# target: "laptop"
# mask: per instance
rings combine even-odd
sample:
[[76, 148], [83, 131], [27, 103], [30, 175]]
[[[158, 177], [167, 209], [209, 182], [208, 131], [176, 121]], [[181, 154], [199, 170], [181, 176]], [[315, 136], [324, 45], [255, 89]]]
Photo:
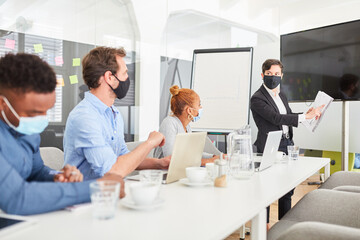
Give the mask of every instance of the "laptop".
[[[172, 152], [170, 164], [168, 170], [164, 171], [163, 180], [163, 184], [171, 183], [179, 180], [186, 177], [186, 173], [185, 169], [188, 167], [197, 167], [201, 166], [202, 153], [203, 153], [207, 132], [197, 132], [195, 133], [187, 133], [177, 134]], [[126, 179], [131, 180], [140, 181], [140, 175], [134, 175], [126, 178]]]
[[0, 213], [0, 238], [8, 235], [9, 234], [16, 232], [31, 225], [36, 223], [38, 221], [35, 219], [21, 216], [5, 214], [6, 213]]
[[176, 137], [170, 163], [166, 177], [165, 183], [171, 183], [177, 181], [182, 178], [186, 178], [186, 173], [185, 169], [188, 167], [197, 167], [201, 166], [202, 153], [204, 149], [206, 136], [206, 132], [199, 132], [195, 133], [188, 133], [178, 134]]
[[282, 135], [282, 131], [273, 131], [268, 133], [268, 137], [267, 138], [263, 155], [261, 158], [261, 161], [256, 161], [254, 162], [255, 166], [255, 171], [262, 171], [272, 166], [276, 158]]

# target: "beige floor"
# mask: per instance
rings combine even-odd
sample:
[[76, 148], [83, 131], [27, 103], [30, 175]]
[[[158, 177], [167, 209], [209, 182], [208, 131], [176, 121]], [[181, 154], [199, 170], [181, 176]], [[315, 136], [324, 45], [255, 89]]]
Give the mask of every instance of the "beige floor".
[[[320, 186], [316, 185], [309, 185], [307, 184], [308, 182], [319, 181], [319, 175], [313, 175], [313, 176], [309, 178], [298, 186], [295, 190], [294, 194], [292, 198], [292, 206], [293, 206], [305, 195], [309, 192], [314, 190], [318, 188]], [[277, 221], [278, 215], [278, 205], [277, 201], [273, 203], [272, 202], [270, 209], [270, 227], [274, 225], [278, 220]], [[236, 231], [226, 238], [226, 240], [239, 240], [239, 230]], [[251, 227], [251, 222], [247, 222], [246, 227]], [[251, 236], [246, 236], [245, 240], [246, 239], [251, 239]]]

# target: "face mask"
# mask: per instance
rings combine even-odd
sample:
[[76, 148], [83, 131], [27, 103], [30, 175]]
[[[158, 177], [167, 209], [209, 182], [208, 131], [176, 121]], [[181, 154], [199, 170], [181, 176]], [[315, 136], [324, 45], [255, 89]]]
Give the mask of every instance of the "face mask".
[[119, 84], [117, 88], [113, 88], [109, 85], [110, 87], [116, 95], [118, 99], [121, 99], [125, 97], [129, 89], [130, 83], [129, 77], [124, 81], [120, 81], [116, 76], [114, 73], [113, 75], [119, 82]]
[[263, 81], [264, 81], [265, 86], [269, 88], [269, 89], [273, 89], [277, 87], [280, 83], [281, 81], [281, 77], [279, 76], [272, 75], [274, 76], [272, 76], [264, 75]]
[[196, 121], [200, 120], [202, 113], [203, 109], [201, 107], [198, 111], [198, 115], [194, 117], [193, 116], [192, 122], [198, 122]]
[[9, 102], [6, 97], [3, 96], [4, 101], [5, 101], [9, 108], [16, 118], [18, 118], [19, 122], [19, 126], [17, 127], [16, 127], [10, 123], [10, 122], [7, 118], [4, 111], [2, 109], [1, 113], [6, 123], [12, 128], [16, 131], [22, 134], [28, 135], [37, 134], [41, 133], [47, 127], [49, 122], [47, 117], [46, 116], [26, 117], [20, 117], [13, 108]]

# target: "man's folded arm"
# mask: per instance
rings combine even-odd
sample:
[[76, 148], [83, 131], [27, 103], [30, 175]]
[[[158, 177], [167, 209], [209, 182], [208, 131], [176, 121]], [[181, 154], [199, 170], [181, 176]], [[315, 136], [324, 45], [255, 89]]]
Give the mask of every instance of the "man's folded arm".
[[38, 182], [29, 182], [23, 179], [14, 168], [13, 168], [6, 162], [0, 154], [0, 190], [1, 194], [0, 203], [0, 207], [5, 213], [24, 215], [37, 214], [61, 209], [71, 205], [82, 203], [90, 201], [90, 193], [89, 186], [90, 182], [70, 183]]

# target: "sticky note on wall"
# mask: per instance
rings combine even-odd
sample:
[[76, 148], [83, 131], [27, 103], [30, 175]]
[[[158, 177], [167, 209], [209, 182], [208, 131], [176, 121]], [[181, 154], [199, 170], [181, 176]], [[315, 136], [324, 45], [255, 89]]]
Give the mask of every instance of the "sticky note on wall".
[[58, 56], [56, 57], [55, 58], [55, 65], [58, 66], [62, 66], [64, 62], [63, 61], [63, 57], [62, 56]]
[[80, 66], [80, 58], [73, 58], [73, 66]]
[[14, 49], [15, 47], [15, 40], [7, 39], [6, 38], [5, 44], [5, 48]]
[[75, 84], [78, 83], [78, 79], [77, 75], [71, 75], [70, 77], [69, 75], [70, 81], [71, 84]]
[[58, 80], [57, 78], [57, 86], [61, 86], [64, 87], [64, 79], [63, 78], [59, 78]]
[[35, 53], [39, 53], [43, 52], [43, 48], [42, 44], [34, 44], [34, 47]]

